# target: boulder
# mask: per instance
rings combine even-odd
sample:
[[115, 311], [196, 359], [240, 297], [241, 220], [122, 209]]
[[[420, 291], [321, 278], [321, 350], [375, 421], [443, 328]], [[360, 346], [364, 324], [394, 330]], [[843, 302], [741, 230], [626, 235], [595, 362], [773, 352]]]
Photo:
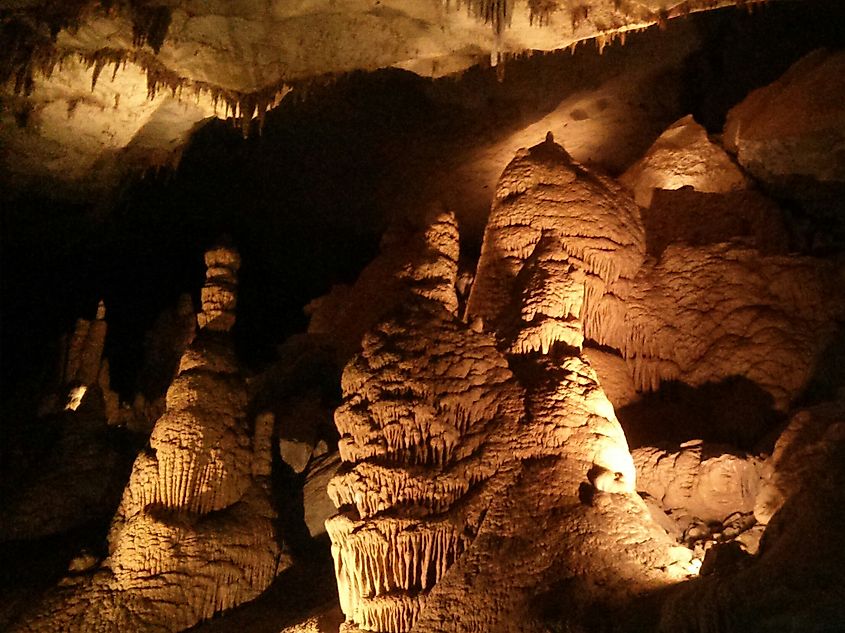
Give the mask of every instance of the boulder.
[[642, 158], [628, 169], [619, 180], [633, 195], [637, 203], [644, 208], [650, 207], [655, 190], [674, 190], [689, 187], [698, 192], [723, 193], [744, 190], [749, 184], [746, 177], [724, 150], [710, 139], [705, 129], [695, 121], [692, 115], [687, 115], [674, 123], [662, 133]]

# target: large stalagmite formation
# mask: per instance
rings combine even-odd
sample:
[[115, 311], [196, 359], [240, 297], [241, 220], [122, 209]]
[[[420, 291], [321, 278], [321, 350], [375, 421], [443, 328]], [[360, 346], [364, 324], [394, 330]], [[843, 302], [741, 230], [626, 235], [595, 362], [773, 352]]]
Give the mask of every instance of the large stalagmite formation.
[[[336, 413], [341, 456], [348, 465], [331, 482], [328, 491], [342, 512], [328, 521], [342, 606], [350, 625], [369, 631], [534, 630], [540, 625], [532, 596], [567, 579], [579, 588], [567, 596], [596, 602], [617, 601], [684, 576], [691, 553], [676, 547], [652, 520], [636, 493], [634, 466], [622, 431], [591, 369], [576, 355], [546, 360], [529, 345], [518, 375], [529, 390], [527, 398], [496, 346], [496, 337], [475, 331], [453, 317], [440, 302], [420, 297], [364, 335], [362, 352], [351, 360], [343, 373], [344, 403]], [[517, 302], [536, 307], [551, 320], [571, 314], [558, 308], [567, 302], [566, 293], [531, 293], [541, 285], [529, 283]], [[565, 281], [571, 266], [559, 270], [549, 259], [529, 259], [527, 266]], [[589, 590], [591, 583], [606, 586], [604, 591]], [[535, 319], [530, 317], [524, 327], [531, 332]], [[566, 321], [566, 326], [577, 332], [577, 322]], [[584, 542], [576, 542], [584, 532], [592, 535]], [[515, 341], [531, 340], [517, 332]], [[516, 312], [526, 316], [529, 307]]]
[[[465, 548], [470, 535], [478, 528], [480, 507], [464, 498], [471, 487], [486, 489], [485, 482], [495, 472], [504, 457], [494, 438], [513, 435], [521, 415], [520, 390], [490, 337], [471, 331], [453, 316], [455, 271], [446, 267], [440, 274], [452, 280], [452, 293], [410, 298], [399, 316], [383, 321], [364, 336], [361, 353], [348, 363], [343, 376], [344, 402], [335, 415], [340, 435], [340, 456], [349, 465], [331, 481], [328, 492], [342, 512], [326, 523], [333, 545], [341, 604], [348, 620], [369, 631], [407, 631], [413, 626], [426, 594]], [[443, 247], [441, 242], [428, 240], [432, 253]], [[457, 249], [457, 234], [452, 243]]]
[[257, 596], [270, 584], [279, 569], [281, 556], [274, 529], [274, 516], [264, 479], [252, 476], [252, 461], [268, 462], [270, 451], [268, 437], [251, 439], [245, 415], [246, 388], [239, 374], [228, 331], [234, 321], [236, 274], [240, 259], [232, 248], [218, 247], [206, 253], [208, 283], [203, 290], [202, 330], [182, 356], [178, 375], [166, 394], [167, 409], [153, 429], [149, 448], [138, 455], [120, 506], [109, 531], [109, 557], [91, 575], [67, 581], [18, 624], [17, 631], [177, 631]]

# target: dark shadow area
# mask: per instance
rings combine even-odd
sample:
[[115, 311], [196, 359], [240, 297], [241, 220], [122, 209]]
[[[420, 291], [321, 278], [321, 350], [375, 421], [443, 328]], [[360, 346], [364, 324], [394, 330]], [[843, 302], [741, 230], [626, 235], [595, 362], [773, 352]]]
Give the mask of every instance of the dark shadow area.
[[679, 443], [694, 439], [726, 444], [748, 451], [753, 450], [756, 443], [783, 420], [783, 415], [774, 409], [771, 395], [745, 377], [732, 377], [716, 383], [708, 383], [699, 387], [693, 387], [678, 381], [664, 381], [657, 391], [645, 394], [637, 401], [616, 411], [631, 449], [664, 443]]
[[695, 119], [712, 133], [721, 133], [728, 110], [738, 103], [751, 91], [775, 81], [797, 60], [814, 49], [822, 47], [841, 48], [845, 45], [845, 5], [839, 0], [815, 0], [811, 2], [776, 2], [748, 5], [748, 10], [725, 9], [690, 16], [704, 43], [687, 61], [684, 75], [685, 87], [684, 110], [693, 114]]
[[39, 596], [56, 585], [59, 580], [68, 574], [68, 565], [83, 549], [98, 557], [104, 557], [106, 553], [105, 533], [111, 520], [110, 516], [93, 520], [62, 534], [34, 540], [7, 541], [0, 544], [0, 560], [4, 561], [0, 568], [0, 592], [4, 598], [0, 602], [0, 630], [4, 630], [27, 609], [38, 602]]

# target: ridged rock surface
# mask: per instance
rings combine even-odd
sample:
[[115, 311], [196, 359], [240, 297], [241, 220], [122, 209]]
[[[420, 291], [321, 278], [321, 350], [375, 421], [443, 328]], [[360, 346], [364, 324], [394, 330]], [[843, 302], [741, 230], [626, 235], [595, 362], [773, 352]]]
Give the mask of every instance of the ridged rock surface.
[[[839, 630], [845, 618], [845, 552], [838, 542], [845, 527], [845, 433], [843, 429], [845, 411], [842, 400], [812, 407], [798, 414], [781, 437], [773, 464], [773, 482], [777, 490], [777, 504], [768, 504], [768, 512], [777, 511], [768, 522], [757, 557], [739, 562], [735, 568], [687, 582], [670, 593], [663, 607], [658, 632], [663, 633], [738, 633], [751, 630], [765, 632], [794, 630], [819, 632]], [[785, 448], [793, 445], [795, 452]]]
[[605, 295], [585, 308], [585, 333], [588, 338], [619, 350], [628, 361], [636, 387], [641, 390], [656, 389], [663, 380], [681, 380], [693, 386], [734, 376], [747, 378], [771, 395], [773, 406], [785, 410], [813, 376], [815, 365], [836, 331], [837, 321], [842, 318], [845, 301], [835, 289], [841, 285], [842, 271], [833, 263], [808, 257], [762, 256], [758, 251], [739, 245], [724, 243], [695, 248], [678, 243], [667, 247], [658, 263], [645, 265], [634, 278], [613, 284]]
[[[547, 282], [541, 279], [518, 282], [518, 275], [532, 255], [548, 261], [531, 269], [534, 276], [548, 276], [543, 267], [556, 269], [552, 274], [564, 287], [542, 291], [560, 295], [558, 312], [578, 318], [592, 295], [600, 296], [607, 285], [621, 277], [632, 278], [643, 263], [645, 252], [645, 238], [638, 208], [613, 180], [587, 170], [573, 161], [562, 147], [555, 144], [550, 134], [545, 142], [518, 153], [502, 174], [496, 189], [496, 197], [487, 225], [475, 283], [468, 301], [467, 312], [470, 319], [481, 319], [485, 329], [500, 332], [505, 330], [514, 308], [529, 309], [533, 301], [513, 303], [518, 286], [542, 286]], [[519, 351], [528, 351], [529, 346], [547, 350], [558, 340], [572, 340], [554, 321], [550, 320], [537, 344], [521, 343]]]
[[353, 286], [334, 286], [328, 294], [313, 301], [305, 308], [311, 319], [307, 332], [318, 336], [336, 347], [343, 363], [360, 348], [360, 341], [364, 333], [392, 310], [414, 296], [420, 296], [442, 303], [449, 312], [455, 314], [459, 308], [455, 288], [459, 254], [458, 229], [454, 214], [450, 212], [432, 212], [426, 219], [426, 227], [409, 235], [397, 229], [389, 233], [382, 241], [381, 254], [364, 269]]

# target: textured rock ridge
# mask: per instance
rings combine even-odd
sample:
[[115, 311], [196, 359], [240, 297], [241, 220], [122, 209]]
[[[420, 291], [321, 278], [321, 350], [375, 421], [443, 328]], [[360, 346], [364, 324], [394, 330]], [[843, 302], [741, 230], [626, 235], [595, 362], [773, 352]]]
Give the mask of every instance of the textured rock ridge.
[[738, 561], [734, 567], [684, 584], [672, 591], [663, 606], [658, 630], [662, 633], [714, 631], [729, 633], [751, 630], [766, 631], [800, 630], [805, 631], [826, 631], [840, 628], [845, 612], [845, 557], [837, 542], [845, 526], [842, 493], [845, 480], [845, 434], [843, 430], [843, 404], [841, 399], [812, 407], [796, 414], [779, 440], [758, 499], [757, 516], [768, 522], [757, 556]]
[[246, 389], [238, 369], [227, 330], [233, 325], [238, 257], [235, 250], [223, 246], [207, 252], [208, 282], [203, 290], [203, 312], [200, 332], [181, 358], [178, 375], [166, 394], [166, 411], [155, 424], [148, 448], [137, 457], [119, 509], [109, 531], [109, 556], [93, 574], [72, 580], [47, 597], [15, 630], [24, 631], [178, 631], [261, 594], [285, 563], [275, 536], [275, 513], [270, 504], [265, 478], [253, 475], [253, 463], [268, 463], [270, 444], [266, 429], [250, 436], [246, 418]]
[[364, 629], [375, 631], [409, 631], [423, 605], [425, 593], [437, 583], [466, 547], [479, 521], [479, 499], [505, 457], [500, 438], [512, 436], [519, 421], [521, 402], [519, 389], [489, 336], [473, 332], [438, 305], [422, 301], [401, 317], [385, 321], [365, 336], [362, 353], [350, 362], [343, 374], [344, 402], [335, 414], [340, 437], [340, 455], [347, 465], [329, 484], [329, 495], [342, 512], [327, 522], [336, 568], [341, 605], [348, 620]]
[[380, 255], [364, 269], [353, 286], [334, 286], [330, 293], [311, 302], [306, 308], [310, 320], [308, 332], [319, 337], [337, 348], [342, 364], [359, 349], [362, 335], [392, 310], [415, 297], [421, 297], [440, 302], [449, 313], [456, 314], [458, 309], [456, 286], [459, 253], [458, 228], [454, 213], [445, 211], [434, 211], [428, 214], [423, 227], [411, 233], [395, 228], [383, 238]]
[[697, 519], [706, 523], [721, 522], [734, 513], [748, 514], [753, 511], [759, 488], [762, 465], [760, 461], [750, 456], [738, 454], [727, 446], [712, 445], [697, 441], [685, 442], [678, 450], [649, 447], [636, 449], [633, 454], [638, 476], [638, 490], [647, 494], [658, 501], [663, 508], [670, 512], [675, 520]]

